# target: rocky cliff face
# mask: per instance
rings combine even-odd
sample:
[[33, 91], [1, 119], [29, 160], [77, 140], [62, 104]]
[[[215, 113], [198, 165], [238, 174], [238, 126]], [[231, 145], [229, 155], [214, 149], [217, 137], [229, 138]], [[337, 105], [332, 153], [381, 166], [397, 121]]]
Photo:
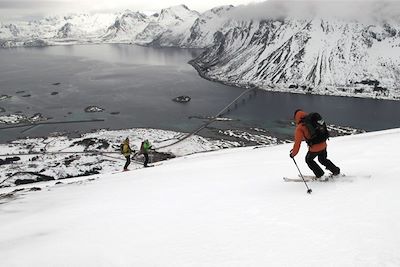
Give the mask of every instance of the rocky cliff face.
[[72, 31], [73, 25], [70, 23], [66, 23], [65, 25], [61, 27], [61, 28], [57, 33], [57, 37], [60, 38], [67, 38], [71, 37], [72, 33]]

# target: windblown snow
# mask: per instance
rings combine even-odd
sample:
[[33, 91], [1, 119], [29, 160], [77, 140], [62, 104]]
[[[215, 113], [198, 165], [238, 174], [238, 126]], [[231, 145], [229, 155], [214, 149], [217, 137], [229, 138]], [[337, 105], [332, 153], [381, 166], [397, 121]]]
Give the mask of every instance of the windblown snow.
[[[53, 186], [40, 185], [30, 191], [21, 187], [19, 192], [12, 192], [15, 188], [2, 189], [0, 211], [0, 258], [3, 266], [362, 266], [400, 266], [400, 260], [400, 208], [398, 193], [400, 186], [398, 157], [400, 129], [396, 129], [351, 136], [332, 138], [328, 144], [328, 156], [346, 174], [353, 177], [331, 182], [308, 183], [314, 192], [309, 196], [303, 183], [289, 183], [282, 180], [283, 176], [297, 177], [297, 170], [289, 156], [291, 144], [255, 149], [251, 147], [231, 149], [188, 156], [171, 160], [159, 166], [129, 172], [92, 176], [89, 180]], [[303, 143], [300, 154], [296, 159], [303, 174], [311, 174], [303, 160], [307, 149]]]

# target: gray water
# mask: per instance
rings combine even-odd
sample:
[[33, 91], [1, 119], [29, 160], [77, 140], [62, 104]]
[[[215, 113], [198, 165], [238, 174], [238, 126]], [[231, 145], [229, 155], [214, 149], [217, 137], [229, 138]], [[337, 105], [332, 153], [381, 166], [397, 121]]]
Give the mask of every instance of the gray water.
[[[3, 115], [19, 112], [29, 115], [40, 113], [54, 121], [65, 121], [95, 119], [104, 119], [104, 122], [54, 125], [41, 125], [24, 132], [20, 129], [0, 130], [0, 143], [20, 137], [31, 136], [45, 136], [54, 131], [80, 133], [102, 128], [119, 129], [138, 127], [147, 127], [188, 132], [198, 127], [204, 121], [188, 117], [195, 116], [213, 116], [245, 90], [204, 80], [187, 62], [202, 51], [172, 48], [149, 48], [132, 45], [112, 44], [96, 45], [62, 46], [34, 48], [0, 49], [0, 95], [9, 95], [13, 98], [0, 101], [0, 106], [7, 110]], [[400, 103], [393, 101], [353, 98], [301, 95], [282, 93], [273, 93], [258, 90], [255, 97], [249, 98], [226, 116], [240, 121], [216, 124], [221, 128], [260, 127], [276, 133], [292, 133], [285, 123], [291, 120], [295, 109], [302, 108], [308, 111], [319, 111], [329, 123], [358, 128], [370, 131], [399, 127]], [[185, 104], [174, 102], [170, 99], [181, 95], [189, 95], [193, 100]], [[104, 113], [87, 113], [83, 110], [90, 104], [104, 108]], [[201, 134], [208, 136], [209, 132], [205, 131]], [[53, 91], [59, 94], [52, 95]]]

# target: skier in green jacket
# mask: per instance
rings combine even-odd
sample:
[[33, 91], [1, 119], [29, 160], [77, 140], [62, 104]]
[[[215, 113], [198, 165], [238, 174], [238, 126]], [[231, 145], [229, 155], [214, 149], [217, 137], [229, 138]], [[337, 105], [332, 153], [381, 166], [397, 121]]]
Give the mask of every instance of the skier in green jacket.
[[147, 139], [143, 141], [140, 148], [140, 154], [143, 154], [145, 158], [144, 165], [144, 167], [148, 167], [149, 158], [148, 154], [149, 152], [152, 148], [152, 146], [148, 140]]

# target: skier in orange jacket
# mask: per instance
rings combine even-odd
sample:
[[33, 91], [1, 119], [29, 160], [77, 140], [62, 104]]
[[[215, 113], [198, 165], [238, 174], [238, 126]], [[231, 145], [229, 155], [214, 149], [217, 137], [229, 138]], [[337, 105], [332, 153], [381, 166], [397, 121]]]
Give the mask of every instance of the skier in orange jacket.
[[[317, 178], [323, 177], [324, 172], [320, 166], [313, 160], [318, 156], [318, 161], [323, 165], [330, 171], [332, 172], [332, 175], [336, 175], [340, 174], [340, 169], [330, 161], [327, 157], [327, 144], [325, 140], [323, 142], [311, 145], [305, 159], [308, 166], [313, 172]], [[290, 157], [293, 158], [298, 154], [301, 144], [302, 140], [307, 140], [311, 138], [309, 131], [306, 126], [302, 123], [302, 119], [307, 116], [307, 113], [299, 109], [294, 112], [294, 118], [296, 125], [295, 136], [295, 140], [293, 148], [290, 152]]]

